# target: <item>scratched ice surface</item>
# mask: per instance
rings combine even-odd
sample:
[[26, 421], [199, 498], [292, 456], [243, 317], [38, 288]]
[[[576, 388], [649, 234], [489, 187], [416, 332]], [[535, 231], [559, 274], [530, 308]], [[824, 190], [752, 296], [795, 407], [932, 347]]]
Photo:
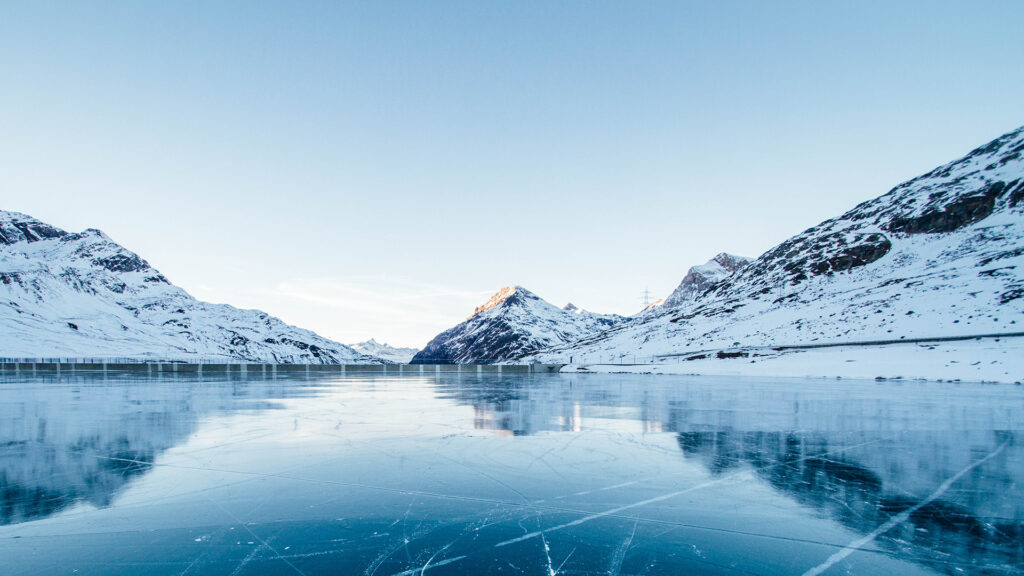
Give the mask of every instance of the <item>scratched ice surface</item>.
[[1010, 385], [598, 375], [383, 377], [141, 377], [133, 375], [64, 375], [0, 378], [0, 574], [224, 574], [431, 574], [1024, 574], [1024, 389]]

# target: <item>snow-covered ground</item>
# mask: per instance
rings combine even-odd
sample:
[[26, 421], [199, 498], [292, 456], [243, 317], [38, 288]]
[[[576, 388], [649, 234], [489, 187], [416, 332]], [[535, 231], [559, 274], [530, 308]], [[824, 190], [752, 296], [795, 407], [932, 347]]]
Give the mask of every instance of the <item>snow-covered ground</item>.
[[623, 358], [618, 361], [629, 362], [635, 360], [645, 362], [638, 364], [610, 364], [607, 359], [579, 357], [574, 358], [575, 364], [564, 366], [564, 372], [677, 374], [870, 379], [909, 380], [919, 379], [944, 381], [1024, 382], [1024, 337], [976, 338], [967, 341], [856, 346], [842, 346], [812, 349], [774, 350], [770, 348], [739, 349], [721, 351], [725, 358], [719, 358], [716, 352], [694, 354], [691, 360], [675, 357], [649, 358]]

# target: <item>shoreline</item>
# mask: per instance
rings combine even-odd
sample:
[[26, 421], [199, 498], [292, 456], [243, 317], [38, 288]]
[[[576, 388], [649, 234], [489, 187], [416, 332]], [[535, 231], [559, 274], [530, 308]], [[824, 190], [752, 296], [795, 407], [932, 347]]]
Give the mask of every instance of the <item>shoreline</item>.
[[737, 351], [736, 355], [728, 357], [707, 356], [673, 363], [625, 364], [577, 363], [562, 367], [562, 373], [614, 373], [784, 377], [821, 379], [828, 378], [892, 381], [922, 380], [940, 382], [971, 382], [1019, 384], [1024, 381], [1024, 339], [1008, 339], [1002, 341], [978, 340], [929, 343], [899, 343], [871, 346], [860, 345], [774, 350], [767, 350], [762, 353]]

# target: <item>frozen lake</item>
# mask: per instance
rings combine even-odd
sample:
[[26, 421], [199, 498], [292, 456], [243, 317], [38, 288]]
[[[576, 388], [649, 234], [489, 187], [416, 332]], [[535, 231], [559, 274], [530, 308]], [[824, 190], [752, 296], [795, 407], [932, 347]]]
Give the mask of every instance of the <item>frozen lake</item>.
[[333, 574], [371, 575], [514, 574], [1024, 574], [1024, 388], [1012, 385], [620, 375], [374, 376], [251, 377], [67, 374], [0, 378], [0, 574], [76, 574], [172, 575]]

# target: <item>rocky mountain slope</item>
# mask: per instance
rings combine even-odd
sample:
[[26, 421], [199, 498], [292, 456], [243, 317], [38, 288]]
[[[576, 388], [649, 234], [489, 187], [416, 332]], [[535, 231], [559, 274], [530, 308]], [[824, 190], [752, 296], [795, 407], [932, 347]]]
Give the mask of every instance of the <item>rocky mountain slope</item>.
[[[1024, 128], [1020, 128], [970, 152], [965, 156], [900, 185], [885, 194], [796, 235], [715, 284], [681, 307], [665, 306], [628, 324], [530, 358], [541, 361], [565, 361], [571, 356], [612, 363], [628, 357], [671, 356], [678, 359], [701, 358], [706, 351], [749, 348], [999, 334], [1024, 332]], [[745, 358], [748, 354], [724, 352], [718, 357]]]
[[71, 234], [21, 213], [0, 211], [0, 357], [107, 357], [172, 360], [207, 360], [297, 363], [381, 362], [376, 359], [260, 312], [198, 301], [172, 283], [143, 259], [119, 245], [97, 229]]
[[369, 340], [349, 345], [353, 349], [363, 354], [377, 357], [390, 362], [400, 363], [404, 364], [409, 362], [412, 358], [419, 350], [415, 348], [394, 347], [386, 343], [378, 343], [374, 338]]
[[747, 266], [754, 259], [732, 255], [724, 253], [720, 253], [703, 265], [691, 267], [676, 289], [665, 299], [664, 306], [668, 308], [677, 308], [694, 301], [712, 286], [723, 280], [735, 272]]
[[478, 307], [466, 321], [441, 333], [411, 360], [413, 364], [456, 363], [492, 363], [513, 360], [530, 352], [578, 340], [614, 326], [624, 321], [625, 317], [591, 313], [570, 304], [561, 309], [545, 301], [526, 289], [518, 286], [509, 286], [496, 293], [489, 301]]

